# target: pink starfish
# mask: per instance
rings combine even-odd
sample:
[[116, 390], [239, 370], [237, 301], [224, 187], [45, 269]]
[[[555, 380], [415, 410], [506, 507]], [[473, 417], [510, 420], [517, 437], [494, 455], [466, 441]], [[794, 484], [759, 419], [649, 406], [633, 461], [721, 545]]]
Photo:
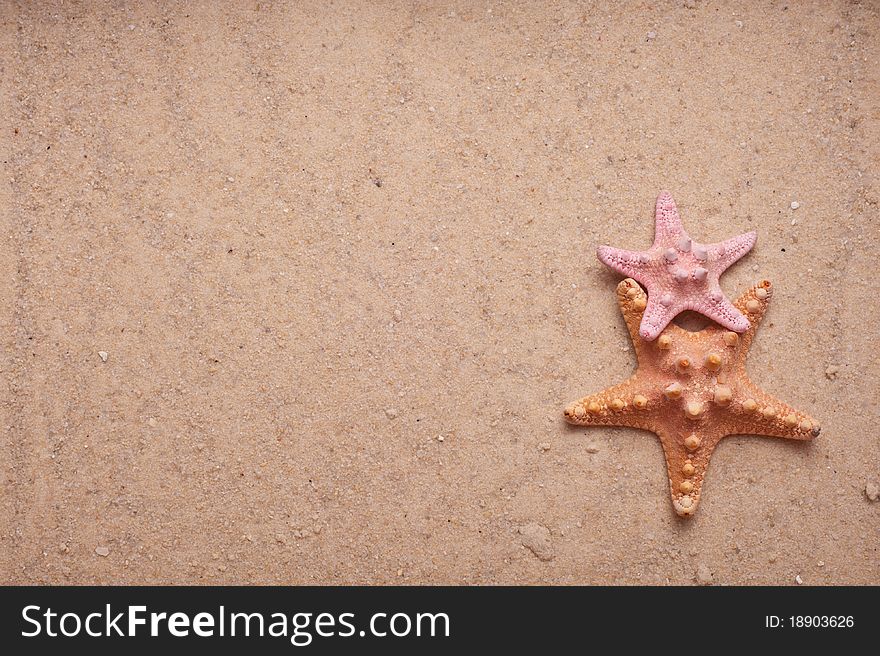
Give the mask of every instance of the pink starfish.
[[684, 229], [673, 198], [669, 192], [663, 190], [657, 198], [655, 218], [655, 238], [652, 247], [646, 251], [636, 252], [601, 245], [596, 252], [600, 261], [624, 275], [635, 279], [648, 290], [648, 302], [639, 329], [640, 336], [647, 341], [654, 340], [677, 314], [685, 310], [697, 311], [730, 330], [742, 333], [750, 327], [749, 321], [724, 295], [719, 285], [719, 277], [725, 270], [749, 251], [756, 242], [756, 233], [752, 231], [715, 244], [703, 245], [692, 240]]

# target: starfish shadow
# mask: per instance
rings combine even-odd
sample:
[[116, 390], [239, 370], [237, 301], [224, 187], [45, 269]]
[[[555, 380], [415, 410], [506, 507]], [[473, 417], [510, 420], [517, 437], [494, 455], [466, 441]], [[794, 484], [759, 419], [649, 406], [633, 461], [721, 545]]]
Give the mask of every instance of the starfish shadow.
[[601, 268], [596, 268], [596, 273], [601, 281], [605, 283], [609, 283], [612, 287], [616, 287], [619, 283], [621, 279], [620, 274], [613, 270], [603, 266]]
[[673, 319], [672, 323], [689, 332], [699, 332], [715, 322], [701, 314], [691, 310], [685, 310], [678, 315]]

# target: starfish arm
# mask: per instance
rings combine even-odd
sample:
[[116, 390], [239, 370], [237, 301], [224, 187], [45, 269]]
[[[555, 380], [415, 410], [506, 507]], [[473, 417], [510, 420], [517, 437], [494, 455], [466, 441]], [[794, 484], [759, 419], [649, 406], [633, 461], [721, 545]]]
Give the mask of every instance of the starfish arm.
[[639, 334], [641, 338], [647, 341], [652, 341], [657, 338], [670, 322], [682, 308], [665, 305], [656, 300], [656, 296], [648, 296], [647, 305], [640, 326]]
[[664, 190], [658, 196], [655, 209], [655, 232], [654, 245], [669, 245], [676, 242], [682, 237], [688, 238], [683, 228], [681, 219], [674, 200], [672, 196], [669, 192]]
[[758, 327], [767, 311], [773, 292], [771, 283], [767, 280], [763, 280], [747, 290], [733, 303], [733, 307], [748, 319], [750, 325], [740, 336], [741, 343], [737, 351], [739, 361], [744, 360]]
[[640, 272], [644, 270], [646, 264], [640, 257], [642, 253], [606, 246], [599, 246], [597, 250], [597, 256], [600, 261], [616, 271], [628, 277], [638, 277]]
[[724, 296], [716, 280], [711, 287], [712, 291], [711, 295], [694, 303], [689, 304], [688, 308], [703, 314], [722, 326], [738, 333], [742, 333], [748, 330], [750, 326], [749, 320], [741, 310]]
[[731, 403], [723, 419], [726, 434], [739, 434], [768, 436], [799, 440], [808, 440], [818, 436], [821, 429], [819, 423], [809, 415], [800, 411], [768, 394], [749, 381], [744, 381], [738, 393], [738, 402]]
[[627, 278], [619, 283], [617, 289], [618, 303], [638, 358], [645, 347], [645, 345], [639, 334], [640, 325], [647, 305], [647, 295], [639, 284], [633, 278]]
[[757, 234], [754, 230], [728, 239], [722, 242], [709, 245], [707, 249], [710, 261], [717, 263], [719, 272], [724, 271], [750, 251], [756, 242]]
[[587, 396], [568, 405], [564, 411], [565, 420], [572, 424], [586, 426], [613, 426], [650, 429], [648, 425], [653, 423], [651, 419], [654, 415], [652, 409], [657, 406], [657, 400], [640, 394], [642, 384], [637, 374], [626, 381], [595, 394]]
[[702, 435], [698, 432], [685, 433], [686, 437], [673, 437], [672, 432], [658, 432], [666, 461], [672, 501], [675, 512], [681, 517], [688, 517], [694, 514], [700, 501], [702, 486], [711, 456], [721, 436], [715, 433]]

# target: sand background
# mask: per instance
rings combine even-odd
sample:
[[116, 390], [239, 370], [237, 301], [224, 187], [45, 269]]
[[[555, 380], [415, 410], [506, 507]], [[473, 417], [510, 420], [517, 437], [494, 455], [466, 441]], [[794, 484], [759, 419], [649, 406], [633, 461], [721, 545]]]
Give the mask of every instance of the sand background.
[[[865, 485], [880, 478], [877, 261], [880, 26], [878, 2], [791, 2], [485, 3], [153, 3], [2, 3], [2, 150], [0, 292], [0, 459], [0, 580], [4, 583], [723, 583], [880, 583], [880, 505], [867, 499]], [[640, 249], [652, 241], [654, 198], [663, 187], [672, 190], [691, 235], [710, 242], [756, 228], [758, 246], [721, 279], [729, 296], [766, 276], [777, 290], [748, 367], [757, 384], [823, 421], [823, 433], [812, 445], [758, 437], [729, 437], [714, 454], [699, 512], [690, 522], [673, 515], [660, 443], [652, 434], [628, 429], [572, 429], [561, 421], [565, 403], [624, 379], [635, 361], [614, 297], [617, 276], [595, 260], [597, 243]]]

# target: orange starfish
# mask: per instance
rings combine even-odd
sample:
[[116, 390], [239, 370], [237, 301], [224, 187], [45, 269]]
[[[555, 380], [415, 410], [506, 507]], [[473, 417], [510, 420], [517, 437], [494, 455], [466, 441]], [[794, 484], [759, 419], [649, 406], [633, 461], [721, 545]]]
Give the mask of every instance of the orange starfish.
[[642, 340], [639, 334], [640, 323], [647, 304], [646, 294], [634, 279], [622, 280], [617, 289], [619, 304], [633, 342], [638, 362], [638, 369], [627, 381], [569, 405], [564, 412], [566, 420], [572, 424], [621, 426], [645, 429], [657, 433], [664, 449], [674, 509], [679, 516], [692, 516], [699, 503], [704, 476], [713, 450], [722, 437], [732, 434], [752, 434], [803, 440], [818, 436], [820, 428], [815, 420], [765, 393], [749, 380], [745, 370], [747, 351], [771, 298], [771, 283], [765, 280], [744, 293], [733, 305], [750, 319], [750, 328], [741, 335], [713, 323], [698, 332], [690, 332], [672, 323], [652, 342]]

